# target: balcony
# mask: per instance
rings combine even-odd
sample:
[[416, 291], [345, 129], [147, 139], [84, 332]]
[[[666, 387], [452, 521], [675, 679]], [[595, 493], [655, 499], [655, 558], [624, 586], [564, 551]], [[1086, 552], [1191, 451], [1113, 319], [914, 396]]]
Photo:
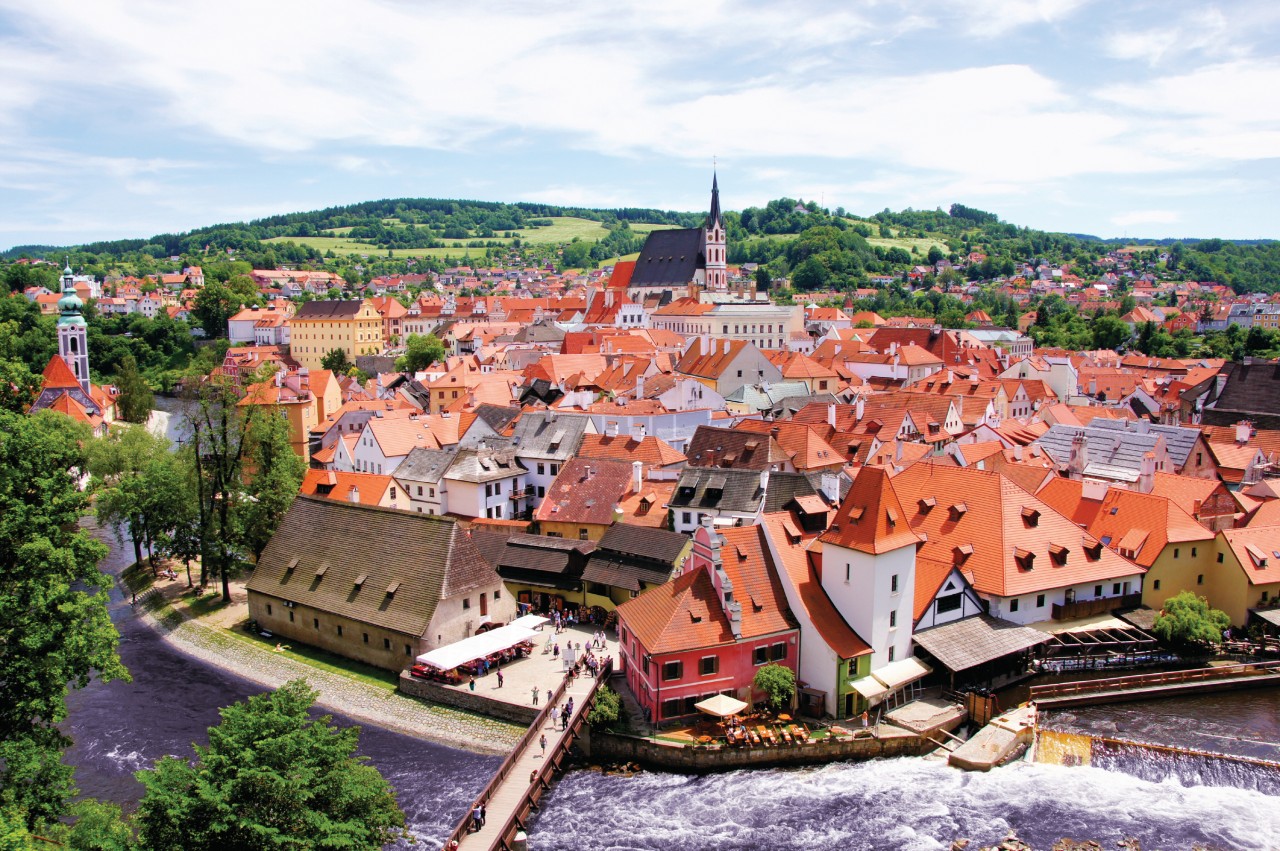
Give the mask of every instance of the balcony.
[[1107, 597], [1062, 604], [1052, 604], [1052, 620], [1071, 620], [1111, 612], [1118, 609], [1135, 608], [1141, 604], [1141, 593], [1132, 593], [1126, 595]]

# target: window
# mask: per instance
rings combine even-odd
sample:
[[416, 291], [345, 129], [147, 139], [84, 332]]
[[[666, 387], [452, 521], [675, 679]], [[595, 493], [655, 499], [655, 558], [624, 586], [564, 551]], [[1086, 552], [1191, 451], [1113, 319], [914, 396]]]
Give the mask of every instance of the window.
[[962, 606], [963, 593], [956, 593], [938, 597], [936, 609], [938, 614], [946, 613], [959, 610]]
[[313, 627], [318, 630], [319, 628], [319, 623], [318, 618], [313, 618]]
[[1119, 595], [1121, 592], [1121, 587], [1120, 583], [1114, 583], [1112, 593], [1114, 595]]
[[897, 624], [897, 614], [896, 610], [890, 612], [889, 619], [889, 629], [895, 629]]
[[428, 496], [432, 498], [436, 497], [435, 489], [433, 488], [429, 488], [428, 491]]
[[366, 632], [362, 634], [363, 638], [363, 642], [365, 645], [369, 644], [369, 634]]
[[558, 475], [558, 470], [559, 464], [550, 464], [550, 475]]
[[1224, 562], [1224, 554], [1220, 552], [1217, 555], [1217, 563], [1221, 564], [1222, 563]]
[[1013, 599], [1010, 603], [1010, 613], [1016, 613], [1019, 609], [1019, 604], [1021, 602], [1017, 599]]
[[343, 637], [343, 629], [342, 625], [336, 625], [336, 632], [339, 637]]
[[718, 673], [718, 656], [708, 656], [701, 659], [699, 665], [699, 672], [701, 676], [713, 675]]
[[417, 486], [417, 494], [420, 498], [423, 494], [423, 488], [421, 485]]
[[897, 594], [899, 590], [899, 576], [895, 574], [891, 576], [891, 593]]
[[1153, 581], [1153, 590], [1160, 591], [1161, 584], [1161, 580], [1157, 579]]
[[289, 620], [290, 622], [294, 622], [294, 612], [290, 610], [289, 615]]
[[1039, 608], [1045, 606], [1046, 599], [1046, 595], [1042, 594], [1038, 594], [1036, 600], [1036, 606]]
[[681, 661], [670, 661], [663, 664], [662, 671], [662, 680], [667, 681], [678, 680], [682, 678], [683, 674], [683, 665]]
[[682, 523], [686, 525], [691, 524], [691, 516], [690, 512], [682, 512]]
[[662, 717], [667, 718], [676, 716], [681, 713], [681, 701], [677, 699], [663, 701], [662, 708]]
[[895, 659], [896, 652], [896, 648], [891, 645], [888, 649], [888, 661], [892, 663]]
[[1180, 548], [1175, 548], [1173, 553], [1173, 557], [1176, 559], [1179, 558], [1180, 552]]
[[272, 606], [271, 604], [267, 604], [266, 609], [268, 616], [272, 615], [273, 611]]
[[397, 492], [396, 487], [392, 486], [390, 489], [390, 498], [394, 501], [397, 497]]
[[763, 665], [768, 661], [767, 654], [767, 647], [762, 645], [755, 648], [754, 653], [754, 665]]
[[588, 533], [588, 529], [584, 528], [579, 528], [579, 540], [585, 541], [589, 539]]
[[1095, 585], [1094, 590], [1094, 597], [1099, 598], [1103, 596], [1103, 585]]
[[471, 602], [469, 597], [463, 598], [462, 605], [463, 609], [466, 610], [470, 609], [471, 606]]
[[1193, 558], [1197, 557], [1197, 550], [1198, 548], [1193, 546], [1191, 549], [1191, 555]]
[[787, 644], [780, 642], [773, 644], [770, 648], [770, 661], [779, 661], [785, 659], [787, 654]]
[[384, 638], [384, 650], [390, 650], [391, 643], [389, 638]]
[[1204, 575], [1200, 573], [1197, 577], [1197, 585], [1203, 585], [1204, 583]]
[[741, 370], [737, 370], [737, 377], [742, 377], [743, 373], [743, 371]]
[[404, 647], [404, 651], [406, 656], [412, 656], [412, 652], [411, 645], [405, 643]]
[[496, 588], [493, 592], [493, 600], [498, 601], [501, 597], [501, 590]]
[[1197, 452], [1196, 457], [1196, 463], [1198, 467], [1203, 464], [1202, 452]]

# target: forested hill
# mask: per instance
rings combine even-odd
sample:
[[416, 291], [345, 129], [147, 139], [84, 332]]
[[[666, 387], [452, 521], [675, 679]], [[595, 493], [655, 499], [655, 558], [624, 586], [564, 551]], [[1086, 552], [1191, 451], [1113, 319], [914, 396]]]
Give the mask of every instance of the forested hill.
[[[525, 262], [554, 263], [561, 268], [597, 265], [638, 251], [647, 233], [655, 228], [699, 226], [706, 214], [639, 208], [601, 209], [538, 204], [409, 198], [382, 200], [205, 227], [185, 232], [67, 247], [18, 246], [0, 255], [0, 259], [70, 256], [77, 269], [100, 274], [110, 271], [155, 272], [180, 262], [206, 265], [232, 257], [260, 268], [288, 264], [346, 270], [356, 266], [362, 276], [505, 258], [516, 252]], [[894, 274], [944, 259], [964, 267], [964, 277], [980, 281], [1011, 274], [1019, 263], [1067, 264], [1083, 278], [1102, 272], [1097, 260], [1121, 245], [1137, 249], [1138, 266], [1164, 275], [1225, 283], [1240, 292], [1280, 290], [1280, 243], [1272, 241], [1182, 240], [1102, 240], [1092, 236], [1038, 231], [1001, 221], [998, 215], [956, 203], [948, 210], [883, 212], [862, 216], [794, 199], [784, 198], [726, 214], [730, 263], [757, 262], [773, 277], [789, 277], [798, 289], [865, 287], [871, 275]]]

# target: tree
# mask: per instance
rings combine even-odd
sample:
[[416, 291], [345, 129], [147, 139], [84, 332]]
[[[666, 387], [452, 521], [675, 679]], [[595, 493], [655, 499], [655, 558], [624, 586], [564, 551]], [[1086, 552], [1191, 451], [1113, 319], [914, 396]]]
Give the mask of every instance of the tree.
[[116, 653], [118, 635], [106, 609], [110, 579], [96, 568], [107, 548], [80, 529], [78, 521], [89, 506], [88, 495], [77, 487], [78, 471], [88, 469], [84, 446], [92, 440], [86, 427], [58, 414], [44, 411], [30, 417], [0, 411], [0, 548], [0, 723], [0, 805], [22, 812], [29, 828], [58, 819], [74, 791], [72, 768], [60, 760], [69, 740], [58, 727], [67, 717], [66, 696], [69, 688], [83, 688], [93, 675], [102, 680], [129, 678]]
[[760, 668], [755, 675], [753, 682], [755, 689], [765, 692], [768, 704], [775, 710], [779, 710], [790, 705], [795, 692], [796, 683], [794, 672], [789, 668], [782, 665], [771, 663]]
[[256, 562], [297, 494], [307, 469], [307, 463], [293, 450], [290, 440], [290, 426], [282, 412], [272, 412], [257, 418], [250, 429], [249, 438], [251, 445], [248, 468], [252, 471], [245, 489], [246, 498], [240, 503], [239, 529], [242, 540]]
[[220, 710], [221, 723], [209, 729], [209, 745], [195, 747], [195, 761], [169, 756], [136, 775], [146, 789], [134, 817], [143, 849], [183, 848], [192, 851], [252, 851], [275, 848], [324, 848], [379, 849], [405, 835], [405, 817], [387, 780], [357, 755], [359, 727], [338, 728], [328, 715], [313, 720], [308, 713], [317, 695], [302, 681], [291, 681], [273, 693], [258, 695]]
[[1101, 349], [1116, 349], [1130, 340], [1131, 332], [1129, 326], [1114, 315], [1105, 315], [1093, 321], [1091, 327], [1093, 335], [1093, 347]]
[[133, 544], [136, 563], [141, 564], [144, 549], [152, 553], [155, 539], [170, 526], [170, 504], [182, 490], [168, 479], [173, 460], [166, 437], [149, 432], [144, 426], [112, 430], [108, 436], [89, 445], [89, 472], [93, 475], [97, 497], [95, 503], [98, 520], [103, 526], [114, 527], [122, 543], [124, 529], [128, 528]]
[[826, 284], [829, 274], [826, 268], [816, 257], [810, 256], [798, 265], [792, 273], [791, 284], [798, 291], [812, 291], [822, 289]]
[[0, 410], [21, 414], [27, 410], [39, 394], [42, 386], [42, 378], [30, 370], [20, 361], [9, 359], [0, 359]]
[[321, 368], [332, 371], [335, 375], [344, 374], [352, 365], [348, 359], [345, 350], [336, 348], [330, 350], [324, 354], [321, 360]]
[[197, 295], [192, 308], [192, 314], [200, 324], [206, 335], [212, 338], [228, 336], [228, 320], [239, 310], [239, 303], [229, 288], [225, 284], [214, 282], [207, 282]]
[[621, 714], [621, 697], [607, 685], [603, 685], [596, 691], [595, 702], [587, 717], [588, 722], [595, 728], [609, 728], [616, 724]]
[[1196, 648], [1219, 643], [1223, 632], [1230, 624], [1229, 616], [1221, 610], [1211, 609], [1206, 598], [1197, 596], [1193, 591], [1184, 591], [1166, 600], [1153, 625], [1153, 632], [1164, 642], [1175, 647]]
[[139, 372], [136, 360], [130, 353], [122, 359], [119, 369], [114, 378], [114, 382], [120, 392], [116, 405], [121, 418], [128, 423], [145, 423], [149, 417], [154, 399], [154, 394]]
[[249, 431], [263, 406], [255, 405], [240, 406], [237, 387], [224, 376], [189, 385], [187, 421], [190, 428], [190, 455], [196, 492], [197, 524], [201, 556], [201, 587], [205, 586], [211, 577], [221, 580], [223, 600], [230, 603], [230, 576], [240, 540], [236, 526], [239, 504], [243, 497], [243, 473], [246, 454], [250, 449]]
[[755, 270], [755, 282], [757, 291], [766, 293], [770, 291], [772, 284], [772, 279], [767, 269], [762, 265]]
[[406, 341], [406, 351], [404, 357], [404, 372], [417, 372], [425, 369], [435, 363], [445, 360], [446, 352], [444, 344], [433, 334], [426, 335], [410, 334]]

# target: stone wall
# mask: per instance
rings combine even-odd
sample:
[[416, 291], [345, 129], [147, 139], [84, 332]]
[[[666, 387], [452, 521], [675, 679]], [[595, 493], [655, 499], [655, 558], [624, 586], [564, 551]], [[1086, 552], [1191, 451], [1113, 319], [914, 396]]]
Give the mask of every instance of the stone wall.
[[539, 707], [525, 706], [498, 701], [466, 690], [458, 690], [412, 676], [406, 671], [402, 671], [399, 679], [398, 688], [400, 692], [415, 697], [527, 726], [535, 720]]
[[664, 770], [695, 773], [764, 767], [820, 764], [843, 760], [855, 760], [924, 754], [937, 745], [923, 736], [896, 730], [878, 737], [829, 739], [791, 746], [761, 747], [706, 747], [684, 746], [642, 738], [592, 731], [589, 740], [589, 758], [594, 761], [635, 762], [644, 766]]

